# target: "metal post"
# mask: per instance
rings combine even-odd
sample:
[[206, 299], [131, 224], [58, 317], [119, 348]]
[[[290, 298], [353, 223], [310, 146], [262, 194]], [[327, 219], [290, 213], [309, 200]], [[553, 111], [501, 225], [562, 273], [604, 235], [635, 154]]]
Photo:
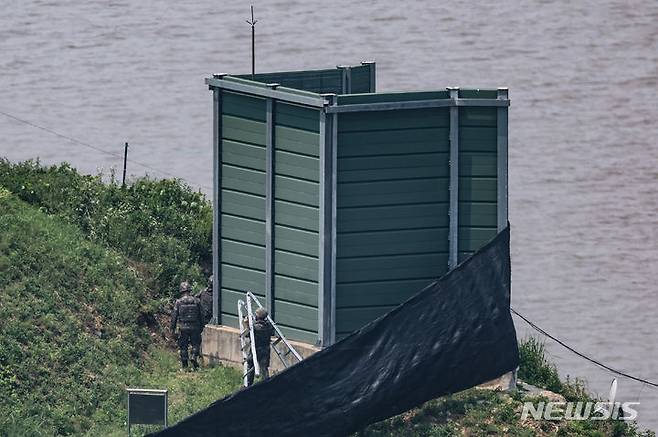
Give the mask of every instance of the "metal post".
[[129, 143], [125, 142], [124, 149], [124, 155], [123, 168], [122, 187], [125, 187], [126, 175], [127, 164], [128, 144]]
[[459, 88], [455, 87], [448, 88], [450, 98], [455, 101], [455, 105], [450, 107], [450, 128], [449, 132], [450, 146], [450, 156], [449, 160], [450, 166], [449, 187], [450, 191], [449, 202], [449, 257], [448, 266], [450, 270], [454, 269], [458, 263], [458, 241], [459, 233], [458, 228], [459, 222], [458, 218], [459, 200], [459, 108], [456, 104], [459, 92]]
[[168, 390], [165, 390], [164, 396], [165, 408], [164, 424], [164, 428], [167, 428], [168, 426]]
[[[319, 214], [320, 218], [319, 229], [319, 258], [318, 315], [319, 343], [323, 348], [331, 345], [336, 333], [332, 315], [333, 307], [335, 303], [332, 296], [332, 278], [333, 232], [332, 226], [333, 222], [333, 180], [333, 124], [334, 116], [327, 113], [324, 107], [320, 112], [320, 197]], [[323, 94], [332, 105], [336, 103], [336, 94]]]
[[[213, 88], [213, 195], [213, 237], [212, 235], [214, 289], [213, 296], [213, 317], [211, 323], [216, 325], [221, 324], [221, 301], [220, 297], [222, 281], [220, 269], [221, 253], [221, 170], [222, 112], [221, 89], [217, 88]], [[220, 78], [225, 75], [216, 73], [215, 78]]]
[[[508, 221], [508, 106], [499, 106], [497, 109], [497, 228], [499, 232], [507, 227]], [[498, 88], [497, 100], [508, 100], [508, 88]]]
[[[333, 113], [331, 122], [332, 130], [331, 165], [331, 261], [331, 275], [330, 279], [331, 285], [331, 295], [330, 300], [331, 304], [330, 311], [330, 345], [335, 343], [336, 339], [336, 271], [337, 237], [337, 175], [338, 165], [337, 161], [338, 143], [338, 113]], [[336, 105], [338, 100], [333, 97], [331, 104]]]
[[362, 64], [360, 65], [368, 65], [370, 68], [370, 93], [375, 93], [376, 91], [376, 62], [374, 61], [365, 61], [360, 63]]
[[[275, 247], [274, 240], [275, 236], [274, 221], [274, 203], [275, 161], [275, 121], [274, 117], [275, 105], [275, 100], [269, 97], [266, 101], [266, 202], [265, 209], [266, 229], [265, 244], [266, 248], [265, 255], [265, 301], [266, 307], [270, 314], [274, 317], [274, 255]], [[268, 87], [275, 89], [280, 84], [267, 84]]]
[[127, 395], [127, 422], [128, 432], [128, 436], [131, 437], [131, 429], [130, 410], [130, 392], [128, 391], [126, 391]]
[[252, 80], [255, 80], [255, 24], [258, 22], [254, 18], [253, 4], [251, 7], [251, 21], [247, 20], [247, 23], [251, 25], [251, 48], [252, 60], [251, 58], [252, 64]]
[[351, 94], [351, 66], [340, 65], [335, 68], [341, 70], [342, 75], [341, 79], [342, 89], [341, 94]]

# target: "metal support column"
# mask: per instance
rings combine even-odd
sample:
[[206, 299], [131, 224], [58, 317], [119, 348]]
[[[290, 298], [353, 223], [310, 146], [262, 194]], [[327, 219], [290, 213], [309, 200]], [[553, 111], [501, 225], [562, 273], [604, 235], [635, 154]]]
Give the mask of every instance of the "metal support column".
[[[213, 197], [213, 228], [212, 239], [213, 261], [212, 267], [213, 273], [213, 317], [211, 321], [212, 324], [221, 324], [221, 302], [220, 298], [222, 281], [220, 268], [221, 256], [221, 154], [222, 132], [222, 92], [220, 88], [211, 88], [213, 92]], [[221, 79], [225, 74], [214, 74], [214, 78]]]
[[[267, 97], [266, 102], [266, 195], [265, 218], [266, 222], [265, 261], [265, 306], [274, 319], [274, 252], [275, 248], [274, 239], [274, 192], [275, 170], [275, 127], [274, 122], [275, 100]], [[272, 90], [276, 89], [280, 84], [267, 84]]]
[[342, 76], [341, 80], [342, 86], [342, 90], [341, 94], [351, 94], [351, 66], [340, 65], [336, 67], [336, 68], [342, 71]]
[[459, 108], [456, 104], [459, 92], [459, 88], [448, 88], [450, 98], [455, 101], [454, 105], [450, 106], [450, 131], [449, 129], [450, 154], [449, 163], [450, 167], [449, 186], [450, 191], [449, 202], [449, 257], [448, 266], [450, 270], [456, 267], [458, 263], [458, 244], [459, 232], [458, 228], [459, 222], [458, 218], [459, 202]]
[[[499, 106], [497, 109], [497, 229], [500, 231], [506, 228], [508, 223], [508, 106]], [[507, 88], [498, 88], [497, 99], [507, 101], [509, 97]]]
[[[327, 347], [335, 341], [335, 300], [333, 294], [335, 290], [332, 283], [334, 248], [334, 207], [333, 203], [334, 195], [334, 170], [333, 166], [334, 154], [334, 126], [335, 114], [327, 114], [325, 107], [320, 111], [320, 166], [319, 245], [318, 328], [319, 337], [318, 342], [320, 346]], [[331, 105], [336, 104], [336, 94], [324, 94]]]
[[369, 92], [371, 93], [375, 93], [376, 91], [376, 65], [375, 61], [365, 61], [360, 63], [362, 64], [360, 65], [369, 65], [370, 69], [370, 88]]

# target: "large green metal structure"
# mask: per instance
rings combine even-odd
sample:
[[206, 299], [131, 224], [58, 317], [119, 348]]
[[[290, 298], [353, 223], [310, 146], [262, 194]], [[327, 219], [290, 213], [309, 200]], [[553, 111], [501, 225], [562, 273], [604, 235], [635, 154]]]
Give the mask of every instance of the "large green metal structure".
[[206, 81], [214, 95], [214, 203], [213, 268], [216, 281], [215, 323], [237, 327], [237, 300], [248, 290], [262, 298], [275, 320], [289, 338], [326, 346], [392, 309], [481, 247], [507, 224], [507, 114], [509, 103], [507, 89], [479, 90], [451, 88], [441, 91], [392, 93], [375, 93], [375, 63], [363, 63], [358, 66], [342, 66], [335, 69], [259, 74], [252, 76], [215, 75]]

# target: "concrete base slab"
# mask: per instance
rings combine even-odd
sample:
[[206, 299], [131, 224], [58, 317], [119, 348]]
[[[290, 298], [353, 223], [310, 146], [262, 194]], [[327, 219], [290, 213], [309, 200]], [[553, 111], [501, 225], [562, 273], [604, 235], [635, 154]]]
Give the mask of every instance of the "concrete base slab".
[[[218, 362], [242, 370], [243, 359], [240, 348], [239, 329], [221, 325], [206, 325], [202, 334], [202, 345], [201, 349], [203, 357], [209, 362]], [[510, 391], [516, 388], [516, 370], [505, 374], [493, 380], [480, 385], [478, 388], [495, 390]], [[302, 357], [306, 358], [319, 351], [319, 347], [295, 341], [289, 341]], [[270, 373], [281, 372], [284, 368], [281, 362], [276, 355], [272, 351]]]
[[[201, 349], [204, 359], [209, 362], [220, 362], [226, 365], [242, 370], [243, 360], [240, 348], [239, 329], [221, 325], [206, 325], [202, 334], [202, 344]], [[321, 348], [304, 343], [293, 341], [289, 341], [300, 355], [305, 358], [320, 350]], [[284, 370], [283, 365], [274, 352], [271, 352], [271, 363], [270, 372], [274, 373]]]

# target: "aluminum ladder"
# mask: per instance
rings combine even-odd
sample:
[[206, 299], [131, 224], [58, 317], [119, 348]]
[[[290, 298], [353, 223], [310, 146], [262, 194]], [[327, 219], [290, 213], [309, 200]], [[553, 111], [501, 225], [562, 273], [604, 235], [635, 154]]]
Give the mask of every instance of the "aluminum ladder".
[[[255, 372], [255, 376], [260, 376], [261, 372], [257, 356], [254, 338], [254, 311], [253, 309], [254, 303], [257, 308], [264, 308], [253, 293], [247, 291], [245, 301], [239, 299], [237, 305], [238, 309], [241, 351], [243, 358], [243, 383], [246, 388], [248, 385], [248, 376], [252, 371]], [[295, 349], [285, 337], [278, 326], [268, 314], [267, 319], [273, 328], [276, 339], [269, 344], [285, 368], [300, 362], [303, 358]], [[251, 354], [254, 360], [249, 363], [247, 350], [251, 348]], [[248, 323], [245, 327], [245, 312]], [[247, 342], [247, 335], [249, 339]]]

